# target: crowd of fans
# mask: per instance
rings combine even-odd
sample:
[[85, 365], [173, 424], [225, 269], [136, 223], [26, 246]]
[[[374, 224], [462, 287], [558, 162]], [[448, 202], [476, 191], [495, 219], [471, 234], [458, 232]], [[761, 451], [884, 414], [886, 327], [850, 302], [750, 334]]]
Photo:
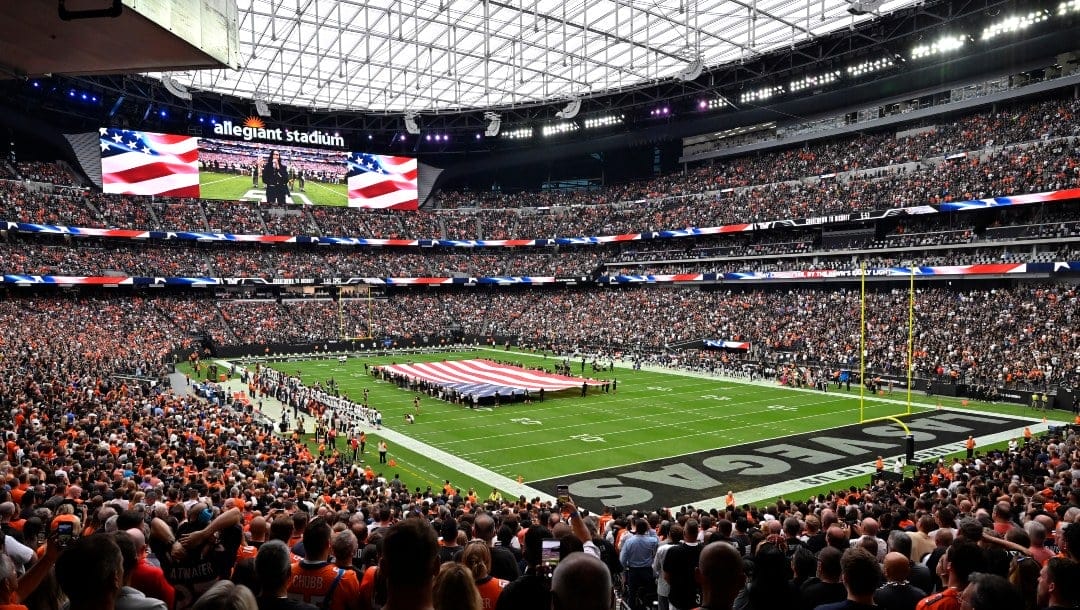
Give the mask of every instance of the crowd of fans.
[[16, 174], [15, 178], [18, 179], [64, 186], [80, 186], [81, 182], [65, 167], [59, 163], [54, 162], [26, 161], [18, 161], [15, 166]]
[[[570, 350], [579, 349], [660, 352], [673, 342], [710, 338], [751, 342], [749, 357], [764, 361], [846, 366], [857, 357], [861, 300], [859, 289], [702, 290], [695, 288], [634, 287], [617, 289], [400, 291], [386, 299], [262, 300], [163, 297], [92, 301], [73, 299], [14, 299], [5, 306], [12, 310], [39, 307], [47, 313], [40, 328], [37, 324], [40, 314], [10, 321], [17, 327], [56, 329], [66, 317], [49, 318], [66, 303], [76, 303], [104, 328], [126, 329], [127, 317], [140, 322], [136, 336], [160, 338], [159, 355], [189, 333], [206, 333], [222, 344], [315, 343], [347, 337], [371, 336], [427, 342], [446, 336], [449, 328], [473, 337], [510, 337], [522, 344]], [[914, 368], [916, 375], [1011, 387], [1080, 384], [1080, 333], [1076, 321], [1080, 297], [1072, 285], [1021, 285], [1011, 288], [975, 289], [919, 288], [915, 298]], [[903, 289], [869, 290], [867, 296], [866, 367], [882, 373], [901, 373], [907, 370], [908, 291]], [[68, 341], [64, 331], [54, 341]]]
[[[186, 341], [189, 326], [213, 326], [213, 300], [188, 297], [106, 299], [75, 295], [0, 299], [5, 356], [0, 362], [0, 400], [9, 413], [0, 495], [0, 523], [5, 551], [0, 557], [0, 586], [10, 602], [33, 610], [125, 608], [200, 610], [416, 608], [614, 610], [613, 590], [633, 610], [649, 607], [735, 609], [884, 607], [897, 610], [1063, 608], [1080, 605], [1080, 524], [1080, 438], [1068, 430], [965, 459], [919, 463], [904, 482], [879, 479], [865, 486], [761, 506], [738, 505], [732, 492], [721, 507], [608, 507], [599, 513], [486, 490], [413, 487], [409, 472], [393, 476], [353, 461], [348, 442], [354, 431], [326, 432], [343, 442], [318, 456], [296, 436], [281, 436], [250, 405], [208, 383], [192, 394], [176, 394], [164, 380], [167, 350]], [[1077, 310], [1076, 295], [1063, 287], [1040, 286], [979, 292], [924, 291], [923, 311], [936, 312], [950, 299], [956, 315], [933, 321], [970, 346], [954, 351], [960, 362], [979, 360], [984, 333], [1005, 351], [1077, 350], [1075, 325], [1057, 325]], [[771, 335], [799, 346], [804, 329], [856, 307], [849, 294], [715, 293], [699, 306], [689, 291], [640, 290], [617, 299], [663, 320], [675, 307], [691, 325], [713, 311], [760, 310]], [[264, 334], [290, 315], [316, 335], [333, 330], [318, 303], [231, 302], [218, 305], [231, 326]], [[392, 304], [414, 316], [463, 315], [476, 301], [422, 294]], [[889, 341], [889, 318], [905, 305], [901, 294], [876, 293], [870, 342]], [[538, 320], [547, 316], [538, 298], [507, 297], [466, 322], [475, 324], [499, 306]], [[278, 395], [295, 380], [244, 372], [254, 396]], [[582, 291], [553, 296], [563, 312], [611, 302], [588, 301]], [[600, 310], [596, 323], [618, 333], [623, 310]], [[838, 343], [851, 341], [850, 329], [816, 329]], [[981, 327], [973, 319], [989, 310], [1009, 318]], [[1035, 316], [1054, 325], [1027, 329]], [[545, 539], [556, 540], [557, 549], [544, 554]], [[874, 360], [890, 351], [871, 347]], [[556, 314], [551, 324], [570, 325]], [[320, 412], [309, 400], [305, 413]]]
[[[173, 610], [361, 610], [419, 608], [478, 610], [612, 610], [614, 588], [633, 610], [658, 602], [660, 610], [884, 607], [899, 610], [1059, 608], [1080, 606], [1080, 438], [1068, 431], [966, 459], [917, 465], [910, 478], [766, 506], [689, 507], [608, 508], [598, 515], [565, 505], [446, 487], [424, 490], [355, 463], [344, 446], [316, 456], [296, 437], [279, 436], [249, 405], [212, 383], [191, 394], [175, 393], [166, 379], [171, 350], [194, 351], [198, 334], [224, 345], [306, 343], [369, 335], [428, 343], [453, 331], [476, 337], [503, 337], [559, 350], [634, 351], [657, 362], [670, 343], [705, 338], [749, 341], [748, 357], [777, 364], [844, 365], [858, 359], [862, 300], [858, 289], [595, 287], [400, 291], [379, 299], [226, 299], [219, 295], [9, 294], [0, 301], [0, 403], [8, 413], [0, 485], [0, 589], [5, 608], [99, 610], [106, 608]], [[398, 238], [499, 239], [611, 234], [808, 216], [1076, 187], [1078, 178], [1077, 101], [1050, 100], [969, 116], [905, 138], [874, 134], [717, 163], [642, 183], [578, 192], [440, 194], [443, 210], [406, 214], [327, 208], [278, 210], [242, 202], [135, 199], [0, 181], [0, 211], [6, 220], [71, 226]], [[308, 277], [491, 275], [596, 275], [602, 268], [636, 273], [717, 270], [850, 269], [852, 255], [823, 249], [815, 231], [796, 231], [533, 252], [319, 248], [55, 240], [8, 235], [0, 245], [0, 265], [7, 274]], [[1009, 387], [1080, 384], [1080, 292], [1068, 283], [1020, 283], [989, 288], [920, 285], [915, 300], [915, 374]], [[974, 216], [972, 223], [910, 219], [849, 240], [848, 247], [896, 249], [870, 258], [869, 265], [962, 264], [967, 261], [1077, 260], [1071, 243], [1014, 249], [979, 239], [1058, 239], [1078, 236], [1076, 211], [1033, 207]], [[867, 367], [882, 374], [907, 371], [909, 294], [902, 288], [870, 288], [865, 302]], [[297, 379], [244, 373], [252, 398], [302, 390]], [[70, 185], [56, 164], [18, 164], [19, 179]], [[543, 554], [544, 539], [558, 539], [558, 568]], [[948, 162], [938, 157], [966, 150], [971, 154]]]
[[[603, 235], [799, 218], [1072, 188], [1077, 185], [1076, 127], [1071, 119], [1077, 109], [1077, 100], [1026, 102], [990, 113], [974, 114], [903, 138], [888, 134], [866, 134], [725, 161], [631, 185], [614, 185], [594, 189], [513, 194], [497, 192], [439, 193], [440, 211], [413, 213], [392, 213], [318, 207], [293, 215], [268, 214], [255, 203], [165, 200], [144, 204], [126, 197], [60, 194], [28, 189], [20, 183], [4, 185], [0, 203], [0, 214], [9, 220], [81, 226], [204, 231], [210, 229], [233, 233], [314, 233], [324, 235], [391, 238], [506, 239]], [[24, 170], [62, 185], [71, 184], [57, 164], [27, 164]]]

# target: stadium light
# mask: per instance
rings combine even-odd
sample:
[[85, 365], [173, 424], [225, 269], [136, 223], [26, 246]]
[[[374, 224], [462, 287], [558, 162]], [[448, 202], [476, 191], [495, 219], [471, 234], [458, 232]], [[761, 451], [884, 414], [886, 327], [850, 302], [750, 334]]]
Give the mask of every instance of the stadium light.
[[671, 115], [670, 107], [666, 106], [656, 108], [650, 111], [650, 116], [657, 117], [665, 117]]
[[484, 135], [488, 137], [496, 137], [499, 133], [501, 125], [501, 115], [491, 111], [483, 113], [484, 119], [488, 121], [487, 127], [485, 130]]
[[916, 59], [951, 52], [961, 48], [965, 44], [966, 38], [964, 35], [957, 35], [953, 36], [947, 35], [928, 45], [919, 45], [913, 48], [911, 52], [911, 58]]
[[1050, 12], [1046, 10], [1040, 10], [1031, 12], [1026, 15], [1016, 15], [1007, 17], [984, 28], [981, 39], [984, 41], [990, 40], [998, 36], [1019, 31], [1046, 20], [1050, 18]]
[[506, 139], [527, 139], [533, 136], [533, 127], [524, 127], [509, 131], [503, 132], [502, 137]]
[[789, 85], [789, 90], [794, 93], [800, 91], [830, 84], [838, 80], [841, 74], [839, 70], [835, 70], [829, 72], [813, 75], [808, 75], [796, 80], [791, 81]]
[[545, 137], [569, 133], [577, 130], [580, 128], [578, 124], [574, 122], [560, 122], [546, 125], [542, 127], [542, 135]]
[[874, 60], [869, 60], [846, 67], [847, 77], [854, 78], [888, 69], [896, 64], [896, 59], [892, 57], [884, 57]]
[[599, 128], [621, 124], [625, 119], [625, 115], [620, 114], [618, 115], [605, 115], [592, 117], [584, 119], [584, 125], [585, 129], [590, 129]]
[[777, 95], [784, 93], [784, 86], [777, 85], [762, 88], [757, 90], [750, 91], [743, 93], [740, 97], [740, 102], [744, 104], [754, 102], [767, 100]]
[[726, 97], [720, 96], [714, 98], [702, 99], [698, 101], [698, 109], [703, 111], [720, 109], [728, 106], [735, 107]]
[[1058, 16], [1063, 16], [1072, 13], [1080, 12], [1080, 0], [1068, 0], [1059, 4], [1057, 12]]

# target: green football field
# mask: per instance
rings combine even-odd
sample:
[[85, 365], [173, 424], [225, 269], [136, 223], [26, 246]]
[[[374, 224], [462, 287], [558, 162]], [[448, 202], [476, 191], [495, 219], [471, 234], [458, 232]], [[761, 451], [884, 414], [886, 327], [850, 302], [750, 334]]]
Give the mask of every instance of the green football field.
[[[552, 495], [555, 483], [568, 482], [577, 497], [591, 492], [593, 509], [602, 504], [676, 505], [719, 497], [725, 490], [752, 491], [778, 483], [793, 489], [810, 489], [811, 474], [873, 460], [876, 453], [891, 458], [903, 454], [903, 437], [891, 420], [860, 424], [859, 390], [793, 390], [774, 383], [699, 377], [616, 367], [613, 372], [594, 372], [587, 366], [584, 375], [597, 379], [618, 378], [617, 393], [591, 389], [585, 398], [578, 389], [547, 393], [545, 402], [515, 403], [473, 410], [423, 395], [415, 424], [405, 423], [405, 413], [413, 413], [413, 393], [369, 376], [364, 365], [484, 358], [544, 367], [550, 372], [557, 359], [497, 349], [466, 352], [349, 359], [344, 365], [330, 359], [272, 364], [280, 371], [301, 376], [306, 385], [333, 378], [348, 397], [359, 400], [365, 387], [370, 391], [370, 404], [382, 411], [384, 427], [507, 479], [522, 479], [529, 488]], [[966, 417], [962, 412], [1036, 420], [1023, 406], [964, 404], [965, 412], [937, 408], [962, 406], [959, 400], [913, 394], [912, 416], [907, 415], [905, 391], [864, 399], [863, 420], [895, 416], [938, 435], [933, 441], [919, 437], [918, 450], [962, 441], [970, 431], [957, 427], [950, 436], [937, 432], [953, 424], [924, 418]], [[390, 453], [397, 465], [385, 475], [398, 474], [410, 486], [441, 488], [446, 479], [460, 489], [475, 488], [482, 498], [496, 485], [480, 476], [454, 468], [420, 451], [391, 442]], [[1014, 434], [1020, 420], [1012, 419], [993, 428], [972, 428], [971, 434]], [[380, 436], [370, 428], [367, 459], [379, 469], [374, 448]], [[776, 468], [783, 457], [800, 468], [753, 477]], [[794, 440], [798, 437], [818, 443], [808, 450]], [[877, 436], [870, 440], [857, 436], [868, 429]], [[571, 361], [573, 374], [581, 374], [579, 360]]]
[[[251, 176], [246, 175], [200, 171], [200, 196], [204, 199], [215, 199], [261, 201], [265, 200], [265, 192], [262, 184], [256, 188], [252, 186]], [[293, 203], [301, 204], [335, 206], [343, 207], [347, 205], [347, 188], [346, 184], [326, 183], [307, 180], [304, 191], [300, 192], [296, 182], [292, 187], [290, 197]]]

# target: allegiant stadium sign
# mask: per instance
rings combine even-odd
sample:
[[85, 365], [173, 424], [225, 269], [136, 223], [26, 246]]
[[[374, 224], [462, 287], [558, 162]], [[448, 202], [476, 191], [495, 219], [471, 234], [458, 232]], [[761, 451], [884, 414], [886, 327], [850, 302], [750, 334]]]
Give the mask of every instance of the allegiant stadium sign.
[[296, 144], [346, 148], [344, 137], [317, 130], [313, 130], [308, 132], [279, 128], [270, 129], [265, 127], [264, 123], [258, 119], [253, 117], [248, 119], [242, 124], [235, 124], [230, 120], [215, 124], [212, 131], [216, 134], [241, 138], [246, 141], [272, 141]]

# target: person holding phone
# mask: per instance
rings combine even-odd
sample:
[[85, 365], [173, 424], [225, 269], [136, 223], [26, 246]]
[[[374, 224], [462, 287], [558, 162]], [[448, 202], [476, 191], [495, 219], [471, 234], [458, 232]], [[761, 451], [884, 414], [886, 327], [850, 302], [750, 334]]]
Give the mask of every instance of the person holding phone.
[[262, 173], [265, 186], [267, 203], [286, 204], [286, 198], [288, 194], [288, 170], [277, 151], [271, 151], [263, 168]]

